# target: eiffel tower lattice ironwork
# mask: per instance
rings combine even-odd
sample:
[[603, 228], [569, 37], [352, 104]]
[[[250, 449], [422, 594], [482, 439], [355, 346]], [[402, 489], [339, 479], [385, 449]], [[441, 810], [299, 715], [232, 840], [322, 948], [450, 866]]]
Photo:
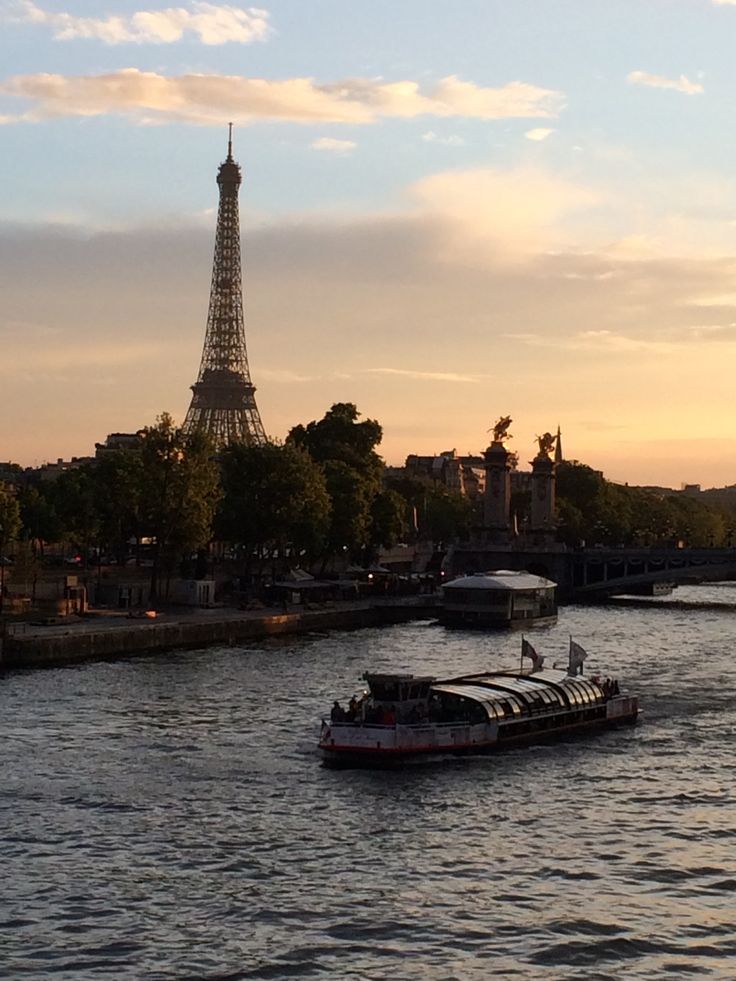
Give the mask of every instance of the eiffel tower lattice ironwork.
[[212, 279], [206, 332], [201, 363], [197, 380], [192, 387], [193, 396], [184, 423], [185, 433], [201, 430], [209, 434], [218, 450], [232, 443], [261, 444], [267, 439], [255, 399], [255, 388], [251, 381], [246, 350], [243, 304], [238, 198], [242, 172], [232, 156], [232, 125], [230, 123], [227, 160], [220, 165], [217, 178], [220, 191]]

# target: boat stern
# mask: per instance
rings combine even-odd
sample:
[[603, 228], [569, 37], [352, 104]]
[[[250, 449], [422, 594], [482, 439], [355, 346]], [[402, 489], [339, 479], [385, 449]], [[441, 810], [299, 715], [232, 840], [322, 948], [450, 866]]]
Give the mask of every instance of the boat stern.
[[612, 723], [621, 722], [635, 722], [638, 715], [638, 696], [624, 692], [620, 694], [612, 697], [606, 702], [606, 720]]

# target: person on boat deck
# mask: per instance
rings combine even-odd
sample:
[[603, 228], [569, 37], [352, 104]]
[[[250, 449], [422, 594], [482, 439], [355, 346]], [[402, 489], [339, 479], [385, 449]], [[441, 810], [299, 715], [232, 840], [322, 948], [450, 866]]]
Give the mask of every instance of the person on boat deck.
[[419, 703], [412, 706], [409, 715], [408, 720], [410, 724], [415, 723], [420, 723], [426, 721], [427, 715], [426, 707], [423, 704]]
[[393, 706], [391, 705], [385, 708], [383, 712], [382, 719], [382, 724], [388, 726], [392, 726], [396, 724], [396, 714]]
[[359, 705], [357, 700], [355, 696], [353, 695], [350, 700], [348, 706], [346, 714], [346, 721], [352, 722], [356, 720], [358, 713]]
[[336, 699], [331, 710], [330, 717], [332, 722], [340, 722], [345, 720], [345, 712]]

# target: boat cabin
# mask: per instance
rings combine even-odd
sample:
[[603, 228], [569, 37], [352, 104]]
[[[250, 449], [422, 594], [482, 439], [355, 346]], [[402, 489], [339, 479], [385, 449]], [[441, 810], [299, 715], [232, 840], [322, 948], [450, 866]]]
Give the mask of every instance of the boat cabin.
[[411, 674], [375, 673], [366, 673], [363, 677], [368, 686], [368, 693], [363, 702], [362, 713], [366, 721], [394, 718], [396, 722], [405, 723], [416, 722], [427, 718], [428, 714], [431, 687], [435, 679], [431, 676], [416, 676]]
[[469, 627], [504, 627], [515, 626], [523, 627], [553, 623], [557, 616], [555, 596], [556, 583], [543, 577], [524, 571], [498, 570], [464, 576], [445, 584], [442, 589], [443, 595], [439, 621], [448, 626]]
[[383, 703], [388, 702], [395, 703], [413, 703], [417, 701], [428, 699], [431, 686], [435, 679], [431, 676], [415, 676], [411, 674], [385, 674], [367, 673], [363, 676], [368, 685], [370, 693], [374, 701]]

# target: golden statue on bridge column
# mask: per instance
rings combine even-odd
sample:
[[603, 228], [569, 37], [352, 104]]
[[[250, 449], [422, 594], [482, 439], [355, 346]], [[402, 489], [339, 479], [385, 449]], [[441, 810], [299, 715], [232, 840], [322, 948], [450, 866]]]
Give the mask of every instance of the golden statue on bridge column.
[[493, 427], [493, 442], [502, 443], [506, 440], [512, 439], [513, 437], [508, 431], [512, 421], [511, 416], [505, 416], [500, 418]]
[[542, 436], [537, 436], [536, 440], [538, 444], [540, 457], [549, 457], [556, 443], [556, 438], [557, 437], [546, 431]]

